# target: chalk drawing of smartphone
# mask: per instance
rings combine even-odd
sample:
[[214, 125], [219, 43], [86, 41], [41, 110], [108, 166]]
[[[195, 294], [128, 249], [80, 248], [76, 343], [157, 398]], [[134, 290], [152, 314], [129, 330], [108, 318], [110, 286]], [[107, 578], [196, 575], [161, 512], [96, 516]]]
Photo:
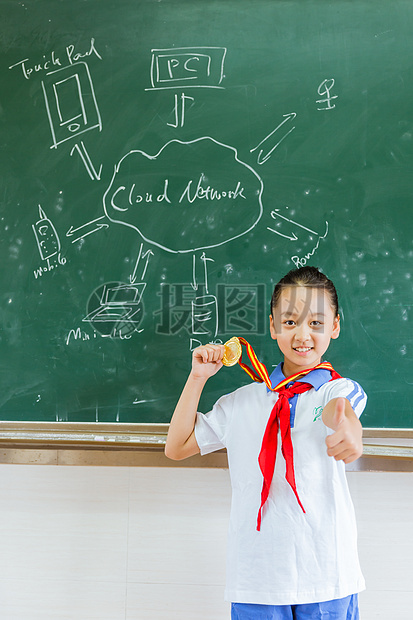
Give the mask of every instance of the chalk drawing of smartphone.
[[40, 219], [32, 226], [42, 260], [46, 260], [56, 255], [61, 250], [60, 240], [52, 222], [47, 217], [39, 204], [39, 215]]

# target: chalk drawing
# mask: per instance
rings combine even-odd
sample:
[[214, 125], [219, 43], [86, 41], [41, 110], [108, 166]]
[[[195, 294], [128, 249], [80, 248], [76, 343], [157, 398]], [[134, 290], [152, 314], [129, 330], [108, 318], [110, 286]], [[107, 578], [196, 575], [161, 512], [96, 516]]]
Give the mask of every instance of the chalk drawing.
[[81, 146], [78, 144], [75, 145], [70, 152], [71, 157], [75, 151], [78, 153], [89, 175], [92, 180], [100, 180], [103, 166], [101, 164], [98, 171], [93, 164], [86, 148], [82, 140], [80, 143]]
[[[135, 283], [138, 278], [140, 281], [144, 281], [148, 267], [150, 259], [154, 254], [150, 249], [143, 253], [143, 243], [141, 243], [138, 255], [133, 272], [129, 277], [129, 280], [131, 284]], [[141, 272], [139, 275], [139, 268]]]
[[[305, 226], [279, 213], [279, 209], [274, 209], [271, 213], [271, 217], [275, 220], [280, 219], [289, 223], [293, 226], [297, 227], [313, 236], [319, 237], [315, 245], [310, 252], [307, 253], [302, 257], [295, 255], [291, 257], [292, 262], [298, 267], [306, 266], [308, 260], [314, 255], [318, 248], [321, 240], [327, 237], [329, 229], [328, 221], [325, 221], [325, 230], [324, 234], [321, 234], [316, 231]], [[268, 230], [276, 234], [293, 242], [296, 242], [299, 238], [296, 233], [292, 231], [288, 234], [282, 233], [280, 231], [270, 227], [267, 227]]]
[[[167, 125], [176, 128], [184, 126], [185, 122], [186, 102], [191, 101], [193, 106], [195, 100], [193, 97], [185, 95], [186, 94], [182, 93], [179, 99], [177, 94], [174, 95], [175, 101], [174, 110], [174, 114], [175, 118], [174, 123], [167, 123]], [[178, 112], [180, 107], [180, 113]]]
[[[295, 221], [284, 216], [279, 213], [279, 209], [274, 209], [271, 213], [271, 217], [275, 220], [279, 218], [292, 224], [314, 235], [318, 235], [317, 232], [296, 222]], [[293, 232], [289, 235], [283, 234], [277, 230], [267, 227], [267, 229], [279, 235], [292, 241], [297, 241], [298, 239], [297, 235]], [[329, 222], [326, 222], [327, 227]]]
[[[249, 151], [252, 153], [260, 149], [257, 158], [257, 163], [260, 165], [264, 164], [268, 160], [279, 145], [297, 128], [294, 126], [288, 130], [285, 134], [280, 137], [281, 133], [280, 131], [283, 125], [296, 118], [296, 113], [294, 112], [283, 115], [284, 119], [282, 122], [255, 147]], [[272, 146], [274, 139], [277, 140], [276, 144]]]
[[223, 88], [221, 84], [224, 78], [224, 65], [227, 49], [223, 47], [185, 47], [181, 48], [151, 49], [152, 56], [150, 74], [151, 87], [144, 90], [154, 90], [184, 88]]
[[326, 230], [324, 234], [319, 237], [313, 249], [302, 257], [296, 255], [291, 257], [292, 261], [297, 268], [305, 266], [310, 258], [314, 255], [318, 248], [321, 240], [326, 238], [328, 234], [329, 226], [328, 228], [328, 223], [326, 220]]
[[106, 222], [102, 222], [102, 220], [106, 220], [105, 214], [76, 228], [75, 229], [72, 225], [66, 233], [66, 236], [70, 238], [74, 235], [77, 237], [70, 242], [75, 243], [88, 236], [103, 229], [107, 229], [110, 225]]
[[50, 259], [59, 253], [61, 249], [61, 245], [59, 237], [53, 223], [47, 217], [41, 206], [38, 206], [39, 212], [39, 219], [32, 227], [36, 240], [41, 259], [44, 260]]
[[331, 91], [336, 83], [335, 82], [334, 78], [326, 79], [318, 86], [317, 92], [321, 96], [325, 97], [316, 101], [317, 104], [322, 104], [322, 107], [316, 108], [321, 111], [324, 110], [331, 110], [335, 108], [335, 104], [336, 103], [332, 104], [332, 100], [339, 98], [337, 95], [331, 95]]
[[[218, 316], [218, 301], [216, 296], [209, 293], [208, 282], [208, 262], [215, 262], [212, 258], [206, 256], [204, 251], [200, 258], [203, 264], [203, 289], [206, 294], [198, 295], [191, 302], [191, 311], [192, 335], [209, 335], [213, 337], [217, 336], [219, 323]], [[199, 285], [196, 274], [196, 255], [193, 256], [192, 288], [197, 292], [199, 288]]]
[[45, 79], [41, 82], [53, 143], [50, 148], [55, 148], [59, 145], [84, 133], [96, 129], [102, 131], [101, 118], [89, 69], [85, 62], [79, 62], [47, 73]]
[[40, 256], [43, 264], [33, 271], [35, 279], [37, 279], [46, 273], [51, 272], [57, 268], [66, 264], [66, 258], [60, 255], [61, 245], [59, 236], [52, 222], [47, 217], [41, 206], [39, 204], [39, 220], [32, 226]]
[[[138, 150], [131, 151], [124, 156], [115, 167], [111, 182], [103, 197], [104, 212], [110, 221], [135, 229], [145, 241], [171, 253], [184, 253], [216, 247], [238, 238], [252, 231], [261, 218], [263, 211], [262, 200], [263, 182], [253, 168], [239, 159], [237, 149], [207, 136], [187, 142], [172, 139], [154, 155]], [[224, 181], [221, 170], [225, 170]]]
[[92, 294], [89, 299], [87, 305], [87, 315], [81, 320], [90, 323], [92, 327], [104, 337], [121, 338], [129, 338], [135, 333], [139, 333], [143, 331], [139, 327], [144, 315], [144, 310], [142, 301], [142, 297], [146, 287], [146, 282], [141, 282], [133, 284], [128, 284], [121, 282], [110, 282], [99, 286]]

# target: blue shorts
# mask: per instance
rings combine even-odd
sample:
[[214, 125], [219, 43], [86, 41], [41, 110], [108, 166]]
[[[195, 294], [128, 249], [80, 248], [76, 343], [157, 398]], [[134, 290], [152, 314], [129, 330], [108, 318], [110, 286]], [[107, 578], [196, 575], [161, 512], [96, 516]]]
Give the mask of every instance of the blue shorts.
[[231, 619], [234, 620], [359, 620], [358, 595], [354, 594], [344, 598], [318, 603], [292, 605], [265, 605], [255, 604], [233, 603], [231, 609]]

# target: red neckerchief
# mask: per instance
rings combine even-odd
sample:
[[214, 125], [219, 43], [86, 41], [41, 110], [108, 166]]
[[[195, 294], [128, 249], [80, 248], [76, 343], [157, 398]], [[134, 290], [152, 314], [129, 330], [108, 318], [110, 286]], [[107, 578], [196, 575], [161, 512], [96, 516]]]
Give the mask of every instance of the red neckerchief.
[[274, 472], [277, 451], [278, 435], [279, 429], [281, 436], [281, 450], [286, 463], [286, 472], [285, 477], [292, 489], [303, 512], [306, 513], [297, 492], [294, 471], [293, 449], [291, 435], [289, 399], [295, 395], [303, 393], [313, 388], [311, 384], [296, 380], [317, 369], [330, 370], [332, 381], [341, 377], [328, 362], [323, 362], [312, 368], [300, 372], [286, 378], [273, 388], [266, 368], [257, 358], [251, 346], [244, 338], [239, 337], [239, 341], [246, 346], [248, 356], [253, 366], [254, 370], [242, 362], [242, 355], [238, 363], [255, 382], [265, 382], [269, 390], [277, 392], [279, 396], [271, 412], [264, 434], [258, 461], [264, 479], [261, 495], [261, 503], [258, 514], [257, 523], [258, 532], [261, 526], [262, 510], [268, 497]]

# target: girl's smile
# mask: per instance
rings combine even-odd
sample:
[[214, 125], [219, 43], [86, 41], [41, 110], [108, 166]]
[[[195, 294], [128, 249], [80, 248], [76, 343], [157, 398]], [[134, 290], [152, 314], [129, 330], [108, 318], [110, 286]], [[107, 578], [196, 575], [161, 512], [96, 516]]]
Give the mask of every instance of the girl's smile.
[[314, 366], [321, 362], [322, 357], [329, 346], [330, 340], [338, 337], [340, 330], [340, 319], [332, 307], [328, 293], [322, 288], [299, 286], [286, 286], [282, 292], [270, 318], [270, 327], [271, 337], [276, 340], [280, 349], [284, 356], [283, 372], [286, 377]]

